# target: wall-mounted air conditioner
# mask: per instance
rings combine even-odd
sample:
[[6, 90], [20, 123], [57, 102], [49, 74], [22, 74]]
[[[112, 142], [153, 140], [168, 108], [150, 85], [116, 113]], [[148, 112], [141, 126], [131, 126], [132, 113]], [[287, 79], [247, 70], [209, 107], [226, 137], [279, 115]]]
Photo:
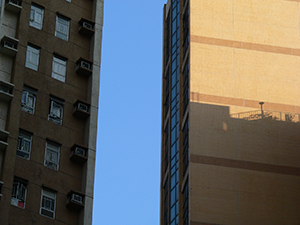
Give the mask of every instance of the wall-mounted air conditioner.
[[94, 34], [95, 30], [94, 29], [95, 22], [89, 20], [84, 18], [80, 18], [82, 19], [78, 22], [79, 24], [79, 33], [85, 36], [90, 37]]
[[72, 190], [67, 194], [67, 207], [74, 210], [79, 210], [83, 208], [84, 206], [84, 196], [86, 196], [82, 193]]
[[22, 1], [20, 0], [6, 0], [5, 6], [5, 10], [18, 14], [19, 14], [22, 9]]
[[17, 54], [18, 50], [17, 49], [19, 40], [12, 37], [7, 36], [3, 36], [1, 39], [0, 52], [2, 53], [10, 56], [13, 57]]
[[81, 100], [77, 100], [74, 104], [74, 106], [73, 115], [79, 118], [83, 119], [87, 118], [90, 114], [89, 112], [90, 104], [82, 101]]
[[79, 58], [76, 62], [76, 73], [79, 75], [86, 76], [90, 76], [92, 73], [92, 64], [93, 64], [92, 62], [88, 60], [83, 58]]
[[88, 148], [86, 147], [75, 144], [71, 147], [71, 149], [70, 158], [73, 162], [81, 164], [87, 161], [87, 152]]

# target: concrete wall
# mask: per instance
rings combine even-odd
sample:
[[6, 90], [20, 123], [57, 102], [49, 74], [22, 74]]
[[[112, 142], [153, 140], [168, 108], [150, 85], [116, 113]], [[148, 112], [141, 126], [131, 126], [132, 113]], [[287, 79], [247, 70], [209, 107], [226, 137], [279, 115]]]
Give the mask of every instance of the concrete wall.
[[[300, 45], [299, 32], [298, 3], [294, 1], [273, 0], [261, 1], [225, 1], [215, 0], [209, 1], [191, 0], [191, 92], [240, 99], [263, 101], [267, 103], [278, 103], [296, 106], [300, 105], [300, 100], [296, 94], [300, 83], [299, 50]], [[245, 110], [231, 107], [231, 113]], [[256, 108], [260, 107], [257, 103]]]
[[[103, 0], [90, 1], [74, 0], [70, 2], [63, 0], [48, 1], [44, 0], [37, 0], [33, 2], [44, 7], [43, 29], [39, 30], [29, 25], [30, 11], [32, 2], [28, 0], [23, 0], [20, 14], [11, 14], [2, 8], [1, 21], [1, 36], [4, 32], [13, 34], [19, 41], [18, 52], [15, 58], [7, 59], [0, 54], [0, 79], [14, 83], [14, 97], [7, 108], [7, 112], [0, 112], [0, 130], [4, 125], [10, 133], [8, 140], [9, 145], [4, 156], [0, 180], [5, 182], [2, 189], [3, 195], [0, 205], [0, 224], [82, 224], [87, 225], [92, 224], [93, 190], [95, 162], [99, 88], [103, 15]], [[44, 186], [57, 192], [56, 210], [55, 221], [40, 215], [41, 190]], [[25, 210], [10, 204], [14, 175], [28, 181], [27, 196]], [[44, 166], [45, 148], [48, 138], [61, 144], [59, 170], [55, 171]], [[33, 133], [30, 161], [16, 156], [17, 143], [20, 128]], [[51, 94], [64, 100], [64, 104], [62, 126], [48, 120], [50, 98]], [[66, 81], [61, 82], [51, 77], [53, 52], [67, 58]], [[31, 114], [21, 110], [21, 99], [24, 84], [37, 90], [35, 113]], [[67, 41], [55, 37], [55, 24], [57, 12], [70, 18], [69, 40]], [[25, 67], [27, 43], [40, 47], [39, 65], [38, 72]], [[79, 211], [66, 208], [67, 194], [72, 189], [85, 195], [84, 201], [85, 208]], [[88, 161], [82, 164], [75, 163], [70, 160], [71, 147], [76, 144], [88, 147]], [[88, 59], [93, 62], [93, 74], [89, 77], [80, 76], [76, 74], [76, 62], [80, 57]], [[74, 104], [78, 99], [91, 104], [89, 118], [85, 120], [76, 118], [73, 114]], [[79, 26], [78, 22], [82, 17], [95, 22], [95, 33], [92, 38], [81, 35], [78, 31]], [[5, 108], [0, 103], [1, 111]], [[3, 25], [8, 28], [2, 29]], [[13, 30], [11, 23], [15, 26]], [[2, 125], [5, 119], [6, 124]], [[14, 15], [15, 19], [10, 18]]]
[[262, 1], [244, 0], [223, 1], [219, 0], [204, 1], [200, 0], [190, 0], [191, 41], [190, 46], [190, 93], [191, 101], [189, 111], [190, 131], [190, 165], [189, 170], [190, 194], [190, 217], [191, 225], [210, 224], [279, 224], [295, 225], [300, 223], [299, 208], [300, 169], [299, 136], [300, 124], [268, 118], [249, 120], [233, 118], [232, 114], [260, 109], [259, 102], [264, 101], [263, 109], [290, 113], [298, 115], [300, 111], [300, 100], [298, 96], [300, 83], [299, 1], [271, 0]]

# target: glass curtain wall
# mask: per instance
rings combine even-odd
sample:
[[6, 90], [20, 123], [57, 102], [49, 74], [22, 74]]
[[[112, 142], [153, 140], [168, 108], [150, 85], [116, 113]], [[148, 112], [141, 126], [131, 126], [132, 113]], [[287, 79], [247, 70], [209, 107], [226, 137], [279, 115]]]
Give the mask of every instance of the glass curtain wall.
[[172, 36], [171, 39], [171, 93], [171, 152], [170, 187], [170, 225], [178, 225], [178, 214], [179, 206], [178, 202], [179, 190], [179, 143], [179, 49], [180, 43], [179, 39], [180, 9], [180, 0], [172, 0], [171, 13], [172, 20], [171, 22], [172, 26], [171, 31]]
[[164, 77], [165, 81], [164, 90], [164, 133], [164, 170], [166, 178], [166, 181], [163, 185], [163, 203], [162, 207], [164, 208], [163, 213], [163, 225], [179, 225], [179, 144], [179, 134], [180, 130], [179, 125], [179, 75], [180, 75], [179, 68], [180, 34], [179, 30], [180, 18], [180, 0], [170, 0], [170, 10], [167, 16], [164, 28], [165, 33], [164, 46], [164, 53], [165, 59], [164, 66], [165, 70]]

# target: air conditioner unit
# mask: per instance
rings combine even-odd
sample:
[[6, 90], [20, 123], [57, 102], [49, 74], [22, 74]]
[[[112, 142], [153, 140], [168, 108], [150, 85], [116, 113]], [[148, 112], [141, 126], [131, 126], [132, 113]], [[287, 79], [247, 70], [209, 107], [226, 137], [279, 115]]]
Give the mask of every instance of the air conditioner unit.
[[88, 69], [90, 69], [91, 66], [90, 63], [83, 61], [81, 61], [81, 67]]
[[1, 85], [0, 87], [0, 91], [7, 93], [10, 93], [10, 89], [8, 87]]
[[83, 27], [90, 29], [93, 29], [93, 25], [87, 22], [83, 22]]
[[82, 103], [78, 103], [77, 107], [78, 109], [83, 111], [86, 112], [88, 111], [88, 106]]
[[75, 154], [85, 156], [85, 150], [81, 148], [77, 147], [75, 149]]
[[5, 40], [3, 44], [3, 46], [12, 48], [16, 48], [15, 47], [14, 43], [13, 43], [9, 41]]
[[21, 5], [21, 2], [17, 0], [10, 0], [10, 2], [17, 5]]
[[71, 200], [80, 204], [82, 204], [82, 196], [81, 196], [77, 194], [72, 194], [72, 196]]

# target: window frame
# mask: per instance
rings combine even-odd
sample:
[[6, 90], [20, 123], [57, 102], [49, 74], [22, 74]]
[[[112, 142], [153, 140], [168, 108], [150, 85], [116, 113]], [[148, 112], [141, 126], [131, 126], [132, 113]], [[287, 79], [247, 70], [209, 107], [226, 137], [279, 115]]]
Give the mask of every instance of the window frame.
[[[47, 141], [46, 144], [44, 159], [44, 166], [54, 170], [58, 171], [59, 167], [60, 151], [60, 147], [61, 145], [57, 143], [55, 143], [51, 141]], [[53, 157], [54, 154], [56, 154], [56, 162], [54, 162]], [[48, 165], [51, 164], [53, 165]]]
[[[48, 120], [60, 125], [62, 125], [63, 115], [63, 109], [64, 103], [58, 99], [50, 98], [50, 105], [48, 117]], [[54, 112], [55, 107], [59, 108], [59, 111], [60, 115], [58, 115], [55, 113]]]
[[[35, 46], [31, 44], [29, 44], [27, 45], [26, 56], [25, 67], [33, 70], [38, 71], [39, 62], [40, 48]], [[37, 55], [37, 57], [36, 61], [32, 59], [33, 57], [33, 55]], [[28, 59], [29, 58], [31, 59]]]
[[[44, 7], [34, 4], [32, 4], [31, 7], [30, 14], [29, 25], [37, 29], [42, 30], [43, 24], [44, 8]], [[39, 15], [40, 15], [41, 21], [39, 22], [37, 22], [37, 18], [36, 14]], [[34, 15], [31, 14], [35, 13], [34, 14]]]
[[[29, 133], [22, 130], [19, 131], [18, 139], [17, 150], [16, 155], [24, 159], [30, 160], [32, 145], [32, 134]], [[29, 145], [28, 150], [30, 151], [25, 151], [21, 149], [24, 149], [24, 142], [24, 141], [26, 141]], [[28, 154], [28, 157], [25, 157], [20, 154]], [[20, 144], [20, 141], [23, 142], [23, 143]]]
[[[48, 218], [55, 219], [56, 202], [56, 192], [45, 188], [43, 188], [41, 194], [40, 212], [40, 215], [44, 216]], [[49, 199], [53, 201], [53, 210], [48, 208], [48, 207], [43, 206], [44, 200], [43, 202], [44, 198], [44, 197]], [[51, 217], [47, 215], [43, 214], [42, 210], [49, 211], [47, 212], [53, 213], [53, 217]], [[50, 193], [52, 194], [49, 194]]]
[[[37, 94], [37, 91], [29, 87], [25, 86], [23, 88], [21, 103], [21, 108], [22, 110], [32, 114], [34, 114], [35, 110], [35, 106]], [[31, 98], [33, 99], [32, 103], [33, 102], [32, 106], [29, 104], [28, 99]], [[25, 99], [24, 101], [24, 96], [26, 96]]]
[[[65, 82], [66, 78], [67, 61], [68, 60], [62, 57], [56, 56], [58, 55], [53, 55], [52, 68], [52, 78], [53, 78], [62, 82]], [[64, 71], [58, 71], [62, 69]]]
[[[62, 15], [58, 14], [57, 14], [56, 18], [55, 35], [57, 37], [63, 40], [68, 41], [69, 37], [70, 29], [70, 19]], [[65, 31], [67, 32], [60, 31], [63, 29], [67, 30]]]
[[[20, 208], [25, 209], [27, 193], [27, 190], [28, 182], [27, 182], [24, 180], [19, 179], [15, 177], [13, 183], [12, 193], [11, 198], [11, 205], [13, 205]], [[24, 186], [24, 195], [23, 194], [22, 191], [23, 193], [22, 189]], [[16, 193], [14, 195], [15, 189], [16, 191]], [[23, 206], [19, 204], [22, 203], [23, 205]], [[19, 195], [23, 195], [24, 196], [21, 196]], [[14, 188], [17, 188], [17, 191], [16, 189]], [[21, 189], [21, 190], [19, 189], [20, 187]], [[20, 191], [21, 193], [21, 194], [19, 193]]]

